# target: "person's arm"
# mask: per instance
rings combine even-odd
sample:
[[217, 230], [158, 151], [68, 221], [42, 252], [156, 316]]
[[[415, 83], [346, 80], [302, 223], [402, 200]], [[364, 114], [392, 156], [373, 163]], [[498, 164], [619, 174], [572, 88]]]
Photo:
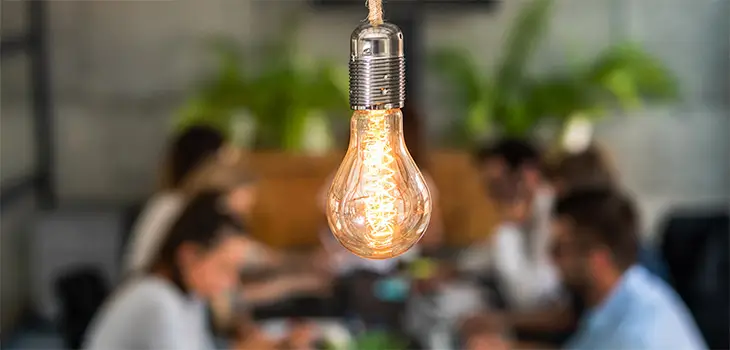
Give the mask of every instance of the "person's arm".
[[[552, 344], [553, 339], [553, 335], [560, 337], [567, 332], [570, 332], [575, 324], [575, 319], [572, 315], [569, 309], [563, 309], [556, 306], [554, 308], [531, 312], [517, 313], [508, 314], [489, 312], [472, 316], [464, 320], [459, 331], [469, 340], [469, 335], [490, 330], [499, 327], [506, 329], [511, 329], [515, 336], [522, 341], [527, 340], [531, 340], [529, 344], [535, 349], [544, 349], [551, 348], [551, 346], [545, 346], [548, 342]], [[522, 343], [523, 346], [529, 343]]]
[[320, 276], [314, 275], [300, 275], [298, 276], [286, 276], [280, 277], [267, 281], [243, 284], [241, 292], [246, 303], [250, 305], [260, 305], [275, 302], [297, 293], [320, 292], [324, 290], [328, 285], [327, 281]]
[[255, 329], [242, 335], [238, 337], [235, 341], [232, 348], [234, 350], [275, 350], [279, 348], [278, 342], [270, 338], [259, 329]]
[[260, 242], [254, 240], [251, 245], [252, 249], [246, 259], [244, 269], [255, 270], [271, 270], [280, 269], [285, 263], [285, 256], [282, 252], [275, 250]]
[[244, 272], [288, 273], [297, 273], [310, 272], [318, 268], [317, 263], [320, 262], [319, 252], [305, 252], [301, 253], [293, 252], [287, 252], [274, 249], [260, 242], [254, 242], [253, 249], [246, 262], [243, 268]]
[[574, 312], [569, 305], [556, 305], [549, 308], [530, 312], [514, 313], [505, 315], [505, 320], [513, 328], [526, 331], [543, 332], [560, 332], [572, 330], [576, 323], [576, 317]]

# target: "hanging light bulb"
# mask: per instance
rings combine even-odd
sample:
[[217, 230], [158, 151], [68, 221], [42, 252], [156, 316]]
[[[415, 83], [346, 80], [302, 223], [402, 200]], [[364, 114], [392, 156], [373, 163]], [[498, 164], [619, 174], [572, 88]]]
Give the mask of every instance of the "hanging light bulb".
[[406, 148], [403, 136], [401, 108], [405, 99], [405, 73], [402, 32], [394, 24], [382, 23], [378, 15], [374, 21], [372, 6], [370, 22], [359, 26], [351, 36], [350, 80], [350, 105], [354, 112], [351, 121], [350, 144], [328, 193], [327, 210], [328, 223], [335, 237], [348, 250], [361, 257], [371, 259], [387, 259], [403, 254], [417, 243], [427, 229], [432, 209], [431, 197], [424, 178]]

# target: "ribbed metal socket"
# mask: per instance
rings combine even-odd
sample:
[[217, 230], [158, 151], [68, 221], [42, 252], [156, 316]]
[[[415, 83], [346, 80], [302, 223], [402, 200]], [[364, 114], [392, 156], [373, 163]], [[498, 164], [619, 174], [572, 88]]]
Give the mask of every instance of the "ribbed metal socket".
[[376, 26], [366, 23], [356, 28], [351, 37], [351, 57], [349, 66], [350, 80], [350, 105], [353, 110], [382, 110], [403, 107], [405, 99], [405, 61], [403, 53], [403, 35], [399, 28], [393, 24], [387, 23]]

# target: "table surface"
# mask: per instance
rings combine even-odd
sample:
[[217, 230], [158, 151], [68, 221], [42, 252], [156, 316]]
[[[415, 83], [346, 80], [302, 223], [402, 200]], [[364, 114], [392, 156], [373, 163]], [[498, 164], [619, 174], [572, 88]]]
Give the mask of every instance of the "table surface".
[[413, 296], [408, 302], [406, 313], [406, 328], [411, 335], [419, 339], [429, 348], [442, 349], [450, 344], [462, 320], [475, 313], [486, 310], [487, 306], [484, 301], [481, 289], [476, 285], [469, 282], [458, 281], [446, 285], [438, 294], [426, 297]]
[[[305, 320], [315, 325], [316, 337], [324, 338], [333, 343], [340, 344], [348, 344], [352, 339], [349, 331], [341, 319], [333, 318], [312, 318]], [[275, 339], [280, 339], [286, 336], [289, 330], [289, 319], [274, 319], [270, 320], [264, 321], [261, 324], [261, 328], [266, 334]]]

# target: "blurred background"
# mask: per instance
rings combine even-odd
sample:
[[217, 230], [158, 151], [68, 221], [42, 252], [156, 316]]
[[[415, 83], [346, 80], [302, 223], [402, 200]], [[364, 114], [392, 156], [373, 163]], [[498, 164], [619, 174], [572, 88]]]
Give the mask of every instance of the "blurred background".
[[[230, 142], [245, 151], [248, 166], [261, 180], [251, 231], [259, 240], [278, 249], [303, 249], [319, 245], [318, 231], [322, 222], [316, 200], [319, 189], [339, 163], [348, 140], [347, 68], [350, 33], [368, 14], [362, 1], [336, 0], [2, 1], [2, 94], [0, 138], [2, 172], [1, 295], [0, 333], [5, 347], [8, 339], [18, 340], [30, 317], [51, 320], [59, 316], [52, 285], [61, 268], [81, 263], [98, 265], [111, 285], [119, 281], [120, 258], [132, 211], [156, 191], [164, 152], [171, 135], [192, 125], [209, 124], [225, 132]], [[479, 182], [472, 155], [478, 145], [501, 136], [535, 139], [547, 147], [578, 148], [587, 134], [609, 155], [624, 185], [634, 195], [642, 216], [642, 233], [648, 242], [660, 241], [664, 224], [674, 209], [727, 208], [730, 193], [730, 0], [557, 0], [549, 7], [526, 0], [453, 0], [405, 1], [386, 0], [385, 19], [398, 24], [405, 34], [408, 72], [407, 105], [418, 110], [424, 143], [429, 152], [430, 170], [440, 194], [446, 250], [457, 251], [487, 237], [498, 219]]]

